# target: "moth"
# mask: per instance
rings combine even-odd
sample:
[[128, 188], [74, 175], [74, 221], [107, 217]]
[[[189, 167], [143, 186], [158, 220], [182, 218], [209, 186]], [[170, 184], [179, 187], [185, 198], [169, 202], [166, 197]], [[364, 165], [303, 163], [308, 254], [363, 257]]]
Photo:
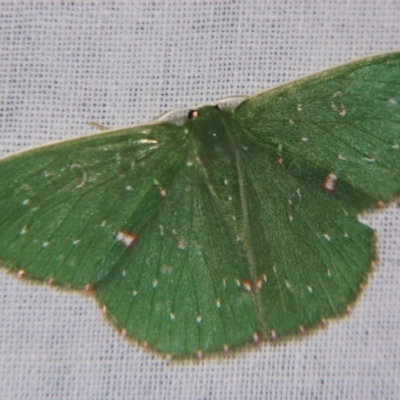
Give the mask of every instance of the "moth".
[[366, 210], [381, 209], [400, 194], [400, 52], [394, 52], [366, 58], [314, 74], [235, 101], [223, 101], [192, 110], [167, 113], [150, 123], [41, 146], [4, 157], [0, 161], [0, 265], [21, 278], [92, 293], [107, 316], [122, 334], [160, 352], [176, 358], [202, 357], [211, 352], [227, 352], [247, 344], [304, 334], [332, 318], [346, 313], [359, 295], [377, 258], [374, 231], [357, 220], [358, 214]]

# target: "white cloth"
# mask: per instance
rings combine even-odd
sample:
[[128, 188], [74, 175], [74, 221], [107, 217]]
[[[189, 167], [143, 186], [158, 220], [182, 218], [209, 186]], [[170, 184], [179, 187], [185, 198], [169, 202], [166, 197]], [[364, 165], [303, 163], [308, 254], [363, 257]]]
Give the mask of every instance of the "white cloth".
[[[172, 108], [197, 105], [234, 94], [250, 94], [280, 82], [364, 55], [400, 48], [400, 3], [396, 1], [321, 1], [301, 0], [202, 1], [50, 2], [17, 2], [0, 2], [0, 156], [33, 145], [93, 132], [89, 120], [112, 127], [142, 122]], [[379, 238], [380, 264], [351, 316], [329, 324], [328, 328], [303, 339], [240, 351], [227, 358], [168, 364], [160, 357], [120, 338], [108, 323], [102, 319], [94, 301], [79, 295], [19, 281], [0, 270], [0, 399], [337, 399], [394, 399], [400, 396], [400, 209], [395, 206], [365, 219], [376, 230]]]

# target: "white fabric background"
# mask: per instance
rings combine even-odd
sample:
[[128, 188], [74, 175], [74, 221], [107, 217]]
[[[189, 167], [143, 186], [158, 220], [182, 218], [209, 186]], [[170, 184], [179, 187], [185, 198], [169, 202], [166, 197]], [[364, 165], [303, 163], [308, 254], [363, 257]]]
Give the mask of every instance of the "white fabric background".
[[[286, 80], [364, 55], [400, 48], [400, 3], [395, 1], [324, 1], [290, 0], [279, 2], [271, 0], [233, 1], [153, 1], [127, 2], [1, 2], [0, 8], [0, 156], [39, 143], [93, 132], [89, 120], [114, 127], [143, 122], [168, 109], [199, 104], [234, 94], [249, 94]], [[0, 399], [396, 399], [400, 395], [400, 209], [394, 206], [365, 220], [378, 231], [381, 262], [352, 316], [329, 324], [328, 328], [302, 340], [238, 352], [228, 358], [168, 364], [161, 358], [122, 340], [101, 317], [96, 304], [90, 298], [18, 281], [0, 269]]]

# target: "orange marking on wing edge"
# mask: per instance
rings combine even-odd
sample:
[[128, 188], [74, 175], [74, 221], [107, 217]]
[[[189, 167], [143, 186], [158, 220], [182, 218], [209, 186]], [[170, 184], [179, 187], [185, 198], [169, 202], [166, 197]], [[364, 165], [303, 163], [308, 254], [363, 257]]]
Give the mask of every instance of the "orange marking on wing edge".
[[320, 324], [322, 328], [326, 328], [328, 325], [328, 323], [326, 319], [324, 318], [322, 318], [320, 322]]
[[92, 293], [94, 288], [92, 284], [90, 283], [88, 283], [88, 284], [84, 286], [83, 290], [83, 294], [86, 295], [88, 295]]
[[149, 347], [149, 345], [147, 341], [143, 341], [140, 345], [141, 346], [143, 350], [147, 350]]
[[126, 329], [122, 328], [118, 330], [118, 333], [119, 335], [122, 339], [126, 339], [127, 337], [127, 333]]
[[167, 364], [168, 364], [172, 363], [173, 359], [173, 356], [170, 354], [168, 353], [164, 355], [164, 358]]
[[19, 279], [25, 278], [24, 277], [26, 273], [25, 270], [20, 270], [16, 273], [16, 277]]
[[261, 341], [262, 341], [261, 337], [258, 332], [254, 332], [253, 335], [253, 344], [256, 346], [260, 345]]
[[49, 278], [46, 283], [47, 283], [47, 285], [51, 287], [54, 286], [55, 282], [54, 278]]
[[124, 230], [120, 230], [117, 235], [117, 240], [120, 241], [125, 248], [129, 248], [133, 246], [136, 242], [138, 235], [139, 234], [134, 233]]
[[385, 203], [382, 201], [377, 201], [376, 204], [377, 209], [381, 210], [385, 209]]
[[301, 335], [305, 334], [305, 329], [303, 325], [299, 325], [298, 330]]

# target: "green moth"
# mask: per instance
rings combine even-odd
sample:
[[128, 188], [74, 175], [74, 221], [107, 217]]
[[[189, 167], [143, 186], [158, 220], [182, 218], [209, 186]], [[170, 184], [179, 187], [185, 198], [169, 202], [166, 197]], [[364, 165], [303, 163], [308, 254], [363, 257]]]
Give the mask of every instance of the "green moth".
[[357, 216], [362, 211], [382, 207], [400, 194], [400, 53], [396, 52], [362, 59], [291, 82], [232, 103], [224, 102], [180, 114], [171, 112], [151, 123], [42, 146], [3, 158], [0, 162], [0, 264], [18, 276], [59, 286], [93, 293], [107, 316], [123, 334], [159, 352], [176, 357], [202, 357], [209, 352], [228, 352], [247, 343], [278, 339], [289, 335], [300, 334], [325, 323], [326, 319], [344, 314], [359, 295], [376, 257], [374, 231], [358, 221]]

